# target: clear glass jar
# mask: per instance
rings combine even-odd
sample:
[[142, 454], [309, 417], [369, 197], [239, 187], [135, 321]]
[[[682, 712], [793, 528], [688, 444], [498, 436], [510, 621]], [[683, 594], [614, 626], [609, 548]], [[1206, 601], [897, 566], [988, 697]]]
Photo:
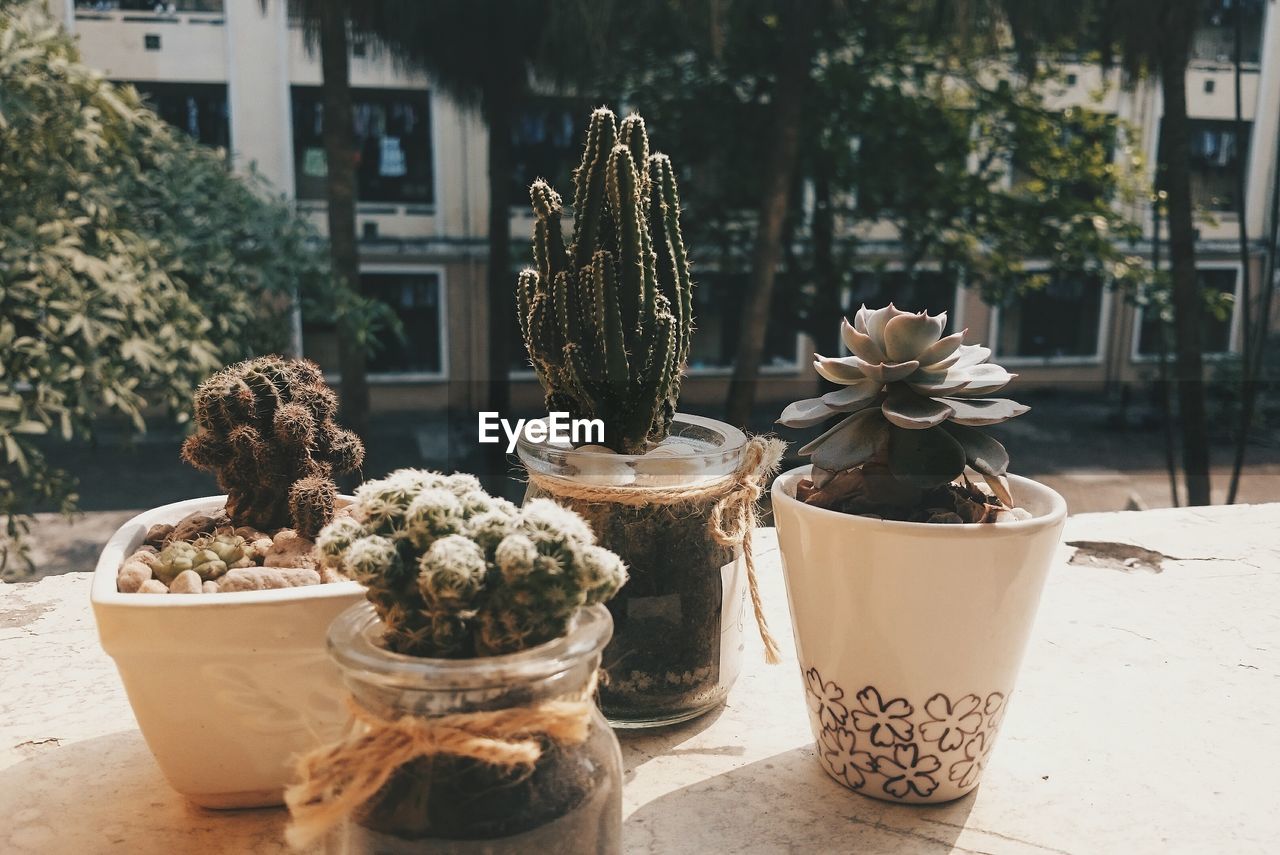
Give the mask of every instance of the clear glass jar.
[[[398, 855], [406, 853], [541, 853], [620, 853], [622, 768], [619, 742], [594, 704], [588, 739], [578, 745], [562, 745], [544, 738], [542, 755], [532, 768], [504, 769], [470, 759], [442, 755], [416, 760], [398, 769], [380, 792], [328, 839], [329, 852]], [[362, 603], [343, 612], [331, 625], [328, 636], [329, 651], [355, 701], [378, 717], [395, 718], [406, 714], [426, 717], [512, 708], [575, 695], [585, 691], [597, 670], [613, 624], [605, 607], [597, 605], [580, 610], [567, 636], [514, 654], [470, 659], [432, 659], [391, 653], [379, 644], [383, 626], [369, 603]]]
[[591, 524], [600, 544], [620, 555], [629, 567], [629, 581], [607, 605], [614, 618], [614, 637], [604, 651], [603, 666], [608, 678], [600, 683], [600, 706], [614, 727], [643, 727], [665, 725], [694, 718], [722, 704], [740, 673], [748, 586], [740, 550], [718, 544], [709, 532], [709, 516], [717, 498], [698, 499], [674, 505], [655, 502], [638, 505], [577, 499], [556, 492], [555, 482], [604, 486], [643, 496], [645, 491], [726, 484], [740, 464], [747, 439], [742, 431], [712, 419], [677, 413], [661, 452], [642, 455], [611, 454], [603, 450], [531, 442], [521, 436], [517, 452], [527, 469], [551, 480], [552, 486], [544, 491], [531, 481], [527, 498], [547, 495], [581, 514]]

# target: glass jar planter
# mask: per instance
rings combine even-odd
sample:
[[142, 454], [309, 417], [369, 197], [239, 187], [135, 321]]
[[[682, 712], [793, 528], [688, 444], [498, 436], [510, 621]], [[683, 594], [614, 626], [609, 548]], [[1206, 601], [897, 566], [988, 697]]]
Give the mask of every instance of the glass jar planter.
[[[614, 635], [604, 653], [599, 705], [615, 728], [657, 726], [691, 719], [722, 704], [740, 672], [746, 614], [747, 580], [740, 547], [724, 546], [710, 533], [710, 514], [717, 501], [716, 487], [728, 484], [741, 465], [747, 438], [741, 431], [717, 420], [677, 413], [669, 437], [646, 455], [615, 455], [597, 446], [575, 448], [519, 440], [518, 454], [532, 477], [527, 498], [548, 496], [582, 515], [591, 525], [600, 544], [618, 554], [628, 565], [629, 581], [607, 605], [614, 618]], [[608, 488], [615, 500], [602, 500], [598, 495], [574, 498], [583, 486]], [[683, 492], [695, 498], [670, 503], [673, 492]], [[696, 497], [704, 486], [707, 496]]]
[[[541, 755], [533, 766], [500, 767], [469, 758], [443, 754], [419, 758], [399, 767], [374, 797], [328, 837], [329, 852], [399, 855], [403, 853], [620, 853], [622, 766], [618, 741], [593, 703], [587, 739], [571, 746], [541, 736]], [[567, 636], [514, 654], [468, 659], [432, 659], [391, 653], [379, 645], [383, 625], [366, 602], [346, 610], [329, 628], [329, 649], [356, 704], [375, 718], [392, 721], [404, 716], [435, 717], [516, 709], [589, 693], [612, 628], [607, 609], [598, 605], [580, 610]], [[368, 727], [357, 720], [350, 727], [357, 729]]]

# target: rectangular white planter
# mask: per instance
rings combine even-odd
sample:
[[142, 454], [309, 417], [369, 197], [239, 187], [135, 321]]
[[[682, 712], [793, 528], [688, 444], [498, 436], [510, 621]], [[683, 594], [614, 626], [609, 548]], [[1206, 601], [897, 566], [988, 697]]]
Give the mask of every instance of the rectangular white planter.
[[960, 797], [978, 785], [1014, 684], [1050, 564], [1059, 542], [1066, 514], [1065, 502], [1056, 492], [1024, 477], [1010, 476], [1014, 499], [1033, 516], [1027, 520], [985, 524], [930, 524], [875, 520], [807, 505], [795, 499], [795, 487], [808, 473], [808, 466], [781, 475], [772, 486], [772, 499], [797, 648], [818, 758], [826, 772], [845, 786], [875, 798], [912, 803], [940, 802]]
[[121, 562], [141, 544], [150, 525], [175, 522], [193, 511], [213, 511], [222, 508], [226, 497], [206, 497], [167, 505], [144, 512], [124, 524], [107, 543], [95, 569], [91, 597], [103, 649], [115, 660], [142, 733], [168, 781], [191, 801], [209, 808], [235, 808], [281, 804], [283, 787], [292, 779], [294, 756], [340, 734], [347, 717], [338, 673], [325, 652], [325, 637], [329, 623], [342, 610], [363, 599], [363, 588], [353, 581], [274, 590], [211, 594], [125, 594], [116, 590], [116, 575]]

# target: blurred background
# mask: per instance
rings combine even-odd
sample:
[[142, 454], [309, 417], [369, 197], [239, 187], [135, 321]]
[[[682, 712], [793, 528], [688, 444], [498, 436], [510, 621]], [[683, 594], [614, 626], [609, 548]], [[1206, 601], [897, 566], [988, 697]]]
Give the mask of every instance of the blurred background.
[[[996, 429], [1019, 471], [1063, 491], [1073, 512], [1280, 499], [1280, 313], [1275, 291], [1280, 190], [1280, 8], [1267, 0], [1026, 0], [646, 0], [642, 2], [389, 0], [0, 0], [0, 344], [1, 511], [8, 521], [5, 575], [88, 569], [101, 539], [133, 510], [216, 491], [210, 479], [178, 462], [191, 388], [218, 363], [275, 350], [314, 358], [340, 392], [343, 420], [367, 438], [366, 478], [403, 465], [470, 470], [518, 498], [509, 463], [476, 446], [476, 411], [537, 416], [543, 403], [514, 324], [514, 275], [530, 259], [529, 183], [544, 176], [567, 197], [592, 107], [643, 114], [654, 146], [672, 156], [681, 184], [684, 233], [694, 267], [696, 327], [681, 409], [768, 431], [784, 404], [822, 389], [810, 357], [839, 351], [838, 319], [863, 304], [940, 312], [1019, 376], [1009, 391], [1033, 412]], [[65, 521], [54, 512], [75, 507], [100, 513]], [[13, 545], [34, 520], [24, 559]]]

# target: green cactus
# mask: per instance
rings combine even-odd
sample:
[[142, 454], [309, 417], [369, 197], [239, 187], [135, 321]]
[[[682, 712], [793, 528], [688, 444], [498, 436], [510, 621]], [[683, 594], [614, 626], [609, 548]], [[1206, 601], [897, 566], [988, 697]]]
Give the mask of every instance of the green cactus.
[[196, 422], [200, 429], [183, 444], [183, 458], [198, 469], [213, 472], [228, 497], [226, 509], [233, 523], [268, 531], [288, 526], [311, 539], [333, 518], [337, 492], [332, 475], [354, 472], [363, 461], [364, 449], [359, 437], [334, 423], [337, 401], [314, 362], [270, 356], [233, 365], [207, 379], [197, 391], [194, 399]]
[[253, 562], [248, 553], [248, 547], [244, 538], [233, 534], [221, 534], [214, 536], [204, 536], [193, 542], [174, 541], [161, 551], [152, 567], [153, 575], [168, 586], [182, 571], [195, 570], [203, 581], [215, 580], [231, 569], [250, 566]]
[[486, 495], [472, 476], [401, 470], [357, 488], [351, 517], [337, 519], [319, 533], [316, 547], [323, 563], [366, 585], [367, 596], [385, 625], [384, 644], [396, 653], [449, 658], [493, 655], [517, 651], [563, 635], [578, 607], [608, 600], [626, 580], [626, 571], [619, 557], [596, 545], [590, 528], [578, 515], [542, 498], [519, 509], [505, 500]]
[[680, 206], [674, 171], [665, 154], [650, 154], [643, 118], [632, 113], [619, 126], [612, 111], [602, 107], [592, 113], [582, 160], [575, 174], [573, 242], [566, 246], [561, 224], [562, 202], [556, 191], [540, 178], [529, 188], [536, 221], [533, 248], [535, 267], [521, 271], [516, 289], [520, 328], [533, 366], [544, 388], [548, 411], [568, 411], [574, 418], [599, 418], [605, 423], [605, 444], [619, 453], [639, 453], [667, 436], [675, 412], [692, 329], [692, 283], [679, 225]]

